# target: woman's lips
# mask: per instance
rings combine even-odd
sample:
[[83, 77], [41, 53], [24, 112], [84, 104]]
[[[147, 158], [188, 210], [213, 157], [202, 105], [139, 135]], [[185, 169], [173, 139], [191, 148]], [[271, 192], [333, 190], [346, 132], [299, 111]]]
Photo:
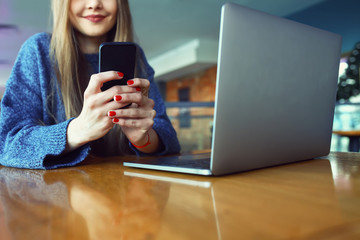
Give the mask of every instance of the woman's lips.
[[102, 15], [89, 15], [84, 17], [86, 18], [86, 19], [92, 22], [96, 23], [101, 21], [106, 17]]

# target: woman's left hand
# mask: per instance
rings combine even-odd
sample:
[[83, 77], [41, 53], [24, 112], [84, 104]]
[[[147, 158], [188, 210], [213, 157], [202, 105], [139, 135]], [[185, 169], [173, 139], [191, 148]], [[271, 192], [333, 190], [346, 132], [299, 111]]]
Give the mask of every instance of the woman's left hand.
[[[136, 91], [132, 92], [121, 93], [114, 96], [114, 104], [118, 104], [119, 107], [114, 109], [108, 112], [108, 116], [112, 119], [113, 123], [121, 126], [123, 132], [134, 146], [142, 146], [146, 145], [147, 146], [138, 150], [145, 152], [153, 152], [157, 150], [159, 146], [159, 141], [158, 136], [152, 128], [156, 114], [154, 107], [154, 101], [148, 97], [148, 94], [150, 83], [148, 79], [135, 78], [127, 81], [127, 85], [136, 89]], [[129, 104], [131, 106], [124, 108], [120, 108], [120, 107]]]

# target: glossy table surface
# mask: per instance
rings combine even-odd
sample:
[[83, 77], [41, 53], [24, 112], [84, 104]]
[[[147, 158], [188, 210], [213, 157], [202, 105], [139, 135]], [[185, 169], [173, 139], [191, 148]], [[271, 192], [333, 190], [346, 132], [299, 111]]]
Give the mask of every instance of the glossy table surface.
[[283, 239], [360, 239], [360, 153], [332, 153], [325, 158], [301, 162], [220, 177], [208, 177], [133, 169], [122, 166], [121, 158], [95, 159], [88, 159], [85, 164], [75, 167], [48, 171], [14, 169], [0, 166], [0, 240], [15, 239], [98, 239], [102, 240], [117, 239]]

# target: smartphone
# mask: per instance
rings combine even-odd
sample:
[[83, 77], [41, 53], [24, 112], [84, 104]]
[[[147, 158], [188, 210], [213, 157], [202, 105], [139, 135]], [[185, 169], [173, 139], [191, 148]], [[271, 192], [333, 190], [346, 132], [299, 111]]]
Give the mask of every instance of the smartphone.
[[101, 90], [104, 91], [116, 85], [127, 85], [127, 80], [134, 78], [135, 69], [136, 63], [136, 53], [137, 49], [135, 43], [125, 42], [105, 42], [100, 45], [99, 50], [99, 72], [110, 71], [115, 71], [122, 72], [124, 75], [123, 79], [118, 80], [114, 80], [104, 83]]

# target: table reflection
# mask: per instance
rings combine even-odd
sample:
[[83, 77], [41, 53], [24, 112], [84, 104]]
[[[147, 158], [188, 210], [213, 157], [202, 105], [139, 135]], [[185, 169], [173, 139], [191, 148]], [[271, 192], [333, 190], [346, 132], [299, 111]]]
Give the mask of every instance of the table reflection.
[[0, 192], [2, 205], [5, 215], [6, 223], [3, 227], [7, 233], [0, 233], [12, 239], [148, 239], [154, 239], [159, 229], [161, 215], [169, 194], [169, 184], [165, 182], [154, 181], [136, 178], [125, 178], [121, 168], [105, 169], [100, 165], [89, 168], [83, 168], [46, 171], [23, 170], [4, 167], [0, 169]]
[[354, 191], [360, 194], [360, 159], [358, 154], [349, 153], [345, 154], [338, 153], [344, 157], [340, 160], [332, 155], [330, 155], [329, 160], [331, 164], [331, 167], [335, 185], [338, 191], [350, 191], [350, 192]]
[[329, 160], [331, 164], [332, 173], [334, 181], [334, 184], [339, 202], [344, 215], [353, 221], [357, 220], [358, 222], [357, 227], [359, 227], [360, 223], [357, 219], [359, 218], [360, 212], [360, 198], [360, 159], [358, 154], [348, 153], [343, 155], [341, 162], [338, 158], [336, 158], [330, 155]]
[[55, 234], [64, 239], [70, 237], [74, 238], [86, 239], [87, 232], [84, 220], [78, 215], [71, 210], [68, 199], [68, 193], [67, 186], [61, 182], [55, 182], [51, 184], [47, 184], [44, 180], [44, 172], [6, 168], [0, 168], [0, 188], [1, 202], [4, 213], [1, 217], [2, 223], [6, 225], [2, 227], [6, 233], [7, 239], [51, 239], [54, 234], [53, 230], [59, 231]]
[[182, 174], [167, 173], [152, 171], [143, 171], [130, 168], [125, 168], [124, 175], [132, 179], [147, 179], [150, 181], [162, 182], [171, 184], [169, 199], [163, 212], [161, 231], [157, 234], [157, 239], [185, 239], [200, 239], [215, 240], [222, 239], [220, 224], [218, 220], [217, 211], [216, 198], [214, 194], [213, 183], [218, 179], [209, 177], [197, 176]]

